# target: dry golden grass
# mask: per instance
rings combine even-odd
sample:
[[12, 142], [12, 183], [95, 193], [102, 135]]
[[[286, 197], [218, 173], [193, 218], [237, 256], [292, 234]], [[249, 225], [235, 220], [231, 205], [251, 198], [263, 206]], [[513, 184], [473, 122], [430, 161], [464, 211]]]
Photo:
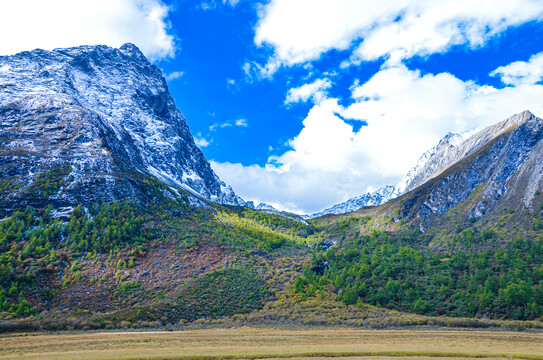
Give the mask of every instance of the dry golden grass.
[[213, 329], [170, 332], [90, 333], [54, 335], [42, 334], [13, 334], [0, 337], [0, 359], [276, 359], [323, 359], [327, 358], [360, 359], [431, 359], [435, 358], [460, 359], [470, 358], [485, 359], [532, 359], [543, 359], [543, 333], [531, 333], [466, 331], [384, 330], [324, 329], [294, 330], [240, 328], [236, 329]]

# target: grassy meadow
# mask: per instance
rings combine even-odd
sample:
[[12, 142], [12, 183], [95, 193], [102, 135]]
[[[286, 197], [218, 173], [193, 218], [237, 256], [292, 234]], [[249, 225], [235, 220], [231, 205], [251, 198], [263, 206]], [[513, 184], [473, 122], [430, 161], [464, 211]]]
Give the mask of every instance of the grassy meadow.
[[293, 330], [273, 329], [237, 328], [227, 329], [188, 330], [171, 332], [128, 332], [61, 334], [12, 334], [0, 336], [0, 359], [286, 359], [316, 359], [333, 358], [356, 359], [431, 359], [435, 358], [460, 359], [472, 358], [483, 359], [543, 359], [543, 333], [530, 333], [489, 331], [384, 330], [326, 329]]

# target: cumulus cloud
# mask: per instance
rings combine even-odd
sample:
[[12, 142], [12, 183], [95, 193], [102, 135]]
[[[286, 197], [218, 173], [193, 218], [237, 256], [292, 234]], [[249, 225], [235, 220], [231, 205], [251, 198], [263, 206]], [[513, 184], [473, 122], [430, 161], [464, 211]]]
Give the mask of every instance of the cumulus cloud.
[[327, 94], [326, 90], [330, 88], [332, 85], [331, 81], [326, 78], [324, 79], [318, 79], [311, 83], [303, 85], [299, 87], [289, 89], [285, 100], [285, 104], [289, 104], [299, 102], [301, 101], [306, 102], [311, 99], [316, 103], [320, 102], [325, 98]]
[[212, 163], [213, 169], [245, 199], [269, 203], [280, 209], [301, 213], [320, 209], [323, 205], [335, 202], [338, 198], [350, 195], [354, 189], [360, 187], [357, 183], [361, 177], [357, 168], [349, 166], [354, 163], [365, 163], [369, 160], [363, 152], [353, 151], [355, 133], [352, 126], [344, 122], [336, 112], [342, 110], [335, 99], [327, 99], [310, 110], [303, 123], [304, 127], [300, 134], [289, 141], [290, 150], [279, 156], [270, 157], [267, 165], [263, 167], [255, 165], [245, 167], [240, 164]]
[[[463, 132], [490, 125], [516, 113], [528, 109], [539, 115], [543, 115], [543, 85], [522, 83], [517, 86], [507, 86], [501, 89], [461, 80], [448, 73], [426, 74], [399, 65], [383, 69], [366, 82], [352, 86], [353, 103], [345, 107], [339, 105], [336, 99], [325, 99], [312, 107], [304, 121], [302, 131], [289, 142], [290, 149], [282, 154], [270, 157], [266, 166], [244, 166], [240, 164], [212, 163], [213, 167], [222, 179], [228, 182], [243, 198], [269, 203], [281, 209], [306, 213], [313, 212], [388, 184], [393, 184], [403, 176], [423, 152], [437, 143], [448, 131]], [[364, 125], [357, 131], [345, 120], [360, 121]]]
[[527, 62], [521, 61], [514, 62], [506, 66], [502, 66], [493, 71], [490, 75], [495, 76], [499, 76], [504, 84], [511, 85], [534, 84], [540, 82], [543, 78], [543, 52], [533, 55]]
[[321, 208], [323, 203], [332, 203], [337, 197], [325, 188], [326, 184], [320, 183], [312, 179], [305, 174], [296, 172], [280, 172], [273, 168], [256, 165], [244, 166], [238, 163], [222, 163], [210, 161], [213, 170], [225, 181], [235, 189], [237, 194], [242, 196], [246, 200], [251, 200], [257, 203], [265, 202], [279, 209], [296, 213], [304, 213], [311, 209]]
[[0, 31], [3, 35], [0, 44], [0, 54], [7, 55], [36, 48], [47, 49], [85, 45], [101, 44], [118, 47], [127, 42], [135, 43], [152, 61], [175, 56], [175, 37], [170, 32], [170, 23], [168, 19], [170, 8], [160, 0], [99, 0], [89, 1], [55, 0], [44, 1], [39, 0], [0, 1]]
[[414, 57], [446, 52], [457, 45], [472, 49], [485, 45], [489, 39], [512, 27], [543, 18], [543, 2], [536, 0], [435, 0], [392, 0], [381, 2], [378, 7], [371, 0], [271, 0], [259, 8], [254, 40], [269, 56], [264, 64], [249, 60], [242, 67], [250, 80], [269, 79], [281, 68], [298, 65], [309, 66], [331, 50], [345, 50], [344, 60], [339, 69], [379, 59], [386, 60], [381, 69], [365, 82], [353, 81], [350, 103], [340, 104], [338, 99], [329, 98], [328, 91], [333, 85], [326, 74], [322, 78], [288, 90], [284, 104], [312, 101], [314, 105], [306, 115], [301, 132], [288, 142], [289, 150], [270, 157], [265, 166], [212, 162], [213, 169], [245, 199], [269, 203], [280, 209], [304, 213], [314, 212], [385, 185], [393, 184], [405, 174], [423, 152], [434, 145], [449, 131], [464, 132], [490, 125], [529, 108], [537, 115], [543, 115], [543, 86], [538, 84], [543, 78], [543, 55], [539, 54], [524, 62], [517, 62], [495, 69], [491, 75], [500, 77], [505, 87], [499, 88], [460, 79], [449, 73], [425, 74], [404, 65], [404, 60]]
[[418, 1], [412, 2], [398, 14], [401, 18], [397, 21], [382, 24], [368, 33], [353, 55], [355, 61], [366, 60], [374, 60], [384, 56], [388, 57], [389, 62], [397, 62], [418, 55], [426, 55], [445, 52], [455, 45], [466, 45], [473, 48], [483, 45], [487, 40], [512, 26], [516, 26], [531, 20], [541, 20], [543, 13], [543, 5], [542, 1], [526, 0], [486, 0], [476, 1], [466, 0], [444, 1]]
[[318, 59], [324, 53], [332, 49], [343, 50], [356, 46], [349, 62], [357, 63], [363, 60], [373, 60], [384, 57], [393, 63], [417, 55], [424, 55], [446, 51], [454, 45], [465, 45], [476, 47], [483, 44], [491, 37], [511, 27], [533, 20], [541, 20], [543, 16], [543, 2], [536, 0], [458, 0], [454, 1], [444, 0], [429, 1], [425, 0], [391, 0], [380, 2], [378, 7], [372, 0], [337, 0], [332, 2], [324, 0], [272, 0], [260, 10], [258, 23], [255, 30], [255, 43], [260, 46], [265, 44], [273, 48], [274, 54], [271, 63], [279, 62], [289, 66]]

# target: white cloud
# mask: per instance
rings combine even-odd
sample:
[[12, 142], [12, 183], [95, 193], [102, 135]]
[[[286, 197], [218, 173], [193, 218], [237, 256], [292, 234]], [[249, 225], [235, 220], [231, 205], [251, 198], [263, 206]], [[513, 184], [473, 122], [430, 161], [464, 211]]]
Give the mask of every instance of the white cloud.
[[506, 66], [502, 66], [493, 71], [490, 75], [495, 76], [500, 76], [501, 80], [504, 84], [511, 85], [534, 84], [540, 82], [543, 78], [543, 52], [541, 52], [532, 56], [527, 62], [521, 61], [514, 62]]
[[235, 126], [243, 127], [247, 127], [248, 125], [248, 124], [247, 120], [242, 118], [243, 119], [239, 119], [234, 122]]
[[275, 73], [281, 66], [281, 62], [271, 57], [265, 65], [262, 65], [254, 61], [250, 62], [249, 61], [245, 62], [242, 68], [249, 82], [257, 80], [267, 79], [271, 79]]
[[231, 123], [227, 122], [223, 123], [218, 123], [212, 124], [209, 128], [210, 131], [215, 131], [219, 128], [221, 128], [232, 127], [233, 125]]
[[[514, 114], [528, 109], [539, 115], [543, 115], [543, 85], [525, 83], [500, 89], [463, 81], [448, 73], [430, 74], [425, 75], [401, 65], [380, 70], [367, 83], [354, 85], [352, 89], [353, 103], [346, 107], [339, 106], [336, 99], [326, 99], [313, 106], [303, 123], [304, 127], [298, 135], [289, 142], [291, 149], [278, 156], [270, 157], [266, 166], [243, 166], [239, 164], [213, 163], [213, 167], [222, 179], [229, 183], [245, 199], [269, 203], [281, 209], [303, 212], [313, 212], [388, 184], [392, 184], [402, 177], [424, 151], [433, 146], [449, 131], [463, 132], [498, 122]], [[343, 119], [350, 119], [367, 123], [357, 132]]]
[[210, 141], [200, 136], [195, 136], [194, 139], [196, 145], [201, 148], [206, 147], [210, 144]]
[[309, 177], [305, 174], [290, 172], [279, 172], [272, 169], [256, 165], [244, 166], [240, 164], [224, 163], [219, 163], [214, 161], [210, 161], [213, 170], [225, 181], [235, 189], [237, 194], [242, 196], [246, 200], [252, 200], [256, 203], [266, 202], [278, 209], [299, 213], [303, 213], [309, 209], [320, 208], [323, 203], [331, 203], [337, 198], [334, 196], [330, 196], [330, 192], [326, 189], [324, 184], [320, 184]]
[[241, 118], [232, 122], [216, 123], [210, 126], [209, 129], [211, 131], [215, 131], [219, 128], [234, 127], [232, 126], [241, 127], [247, 127], [248, 123], [246, 119], [242, 118]]
[[[386, 59], [385, 65], [365, 83], [353, 81], [351, 105], [341, 106], [336, 99], [328, 98], [327, 90], [332, 87], [331, 75], [288, 90], [284, 104], [312, 101], [314, 105], [305, 118], [301, 132], [287, 143], [291, 149], [270, 157], [265, 166], [211, 162], [215, 171], [245, 199], [269, 203], [279, 209], [309, 213], [319, 210], [384, 185], [393, 184], [406, 173], [424, 151], [433, 146], [449, 131], [463, 132], [489, 125], [527, 109], [543, 116], [543, 86], [537, 84], [543, 77], [543, 55], [495, 69], [490, 75], [500, 76], [506, 87], [500, 89], [470, 81], [462, 81], [450, 73], [425, 74], [402, 65], [404, 59], [445, 52], [458, 45], [470, 48], [477, 48], [511, 27], [543, 19], [543, 2], [539, 0], [390, 0], [377, 3], [369, 0], [271, 0], [259, 8], [259, 21], [255, 28], [254, 43], [271, 56], [264, 63], [247, 60], [242, 68], [249, 80], [269, 79], [282, 67], [301, 65], [311, 73], [312, 62], [331, 50], [347, 50], [341, 68], [378, 59]], [[363, 126], [351, 127], [353, 121]]]
[[285, 104], [295, 103], [301, 101], [306, 102], [310, 99], [312, 99], [314, 103], [318, 103], [326, 97], [327, 93], [325, 90], [330, 88], [332, 84], [330, 80], [325, 78], [326, 79], [316, 79], [313, 83], [305, 84], [299, 87], [289, 89], [285, 100]]
[[348, 196], [356, 189], [360, 189], [359, 176], [356, 169], [349, 166], [354, 163], [365, 163], [369, 159], [361, 152], [352, 151], [354, 135], [353, 128], [334, 114], [341, 109], [334, 99], [329, 99], [313, 107], [304, 121], [304, 128], [299, 135], [288, 143], [292, 149], [279, 156], [271, 156], [265, 168], [257, 165], [245, 167], [240, 164], [212, 163], [214, 169], [220, 177], [232, 186], [245, 199], [268, 203], [280, 209], [297, 212], [303, 212], [321, 209], [323, 205], [335, 202], [340, 197]]
[[168, 82], [179, 79], [180, 78], [184, 75], [184, 72], [182, 71], [175, 71], [168, 74], [165, 74], [165, 78]]
[[0, 54], [7, 55], [36, 48], [49, 49], [72, 46], [101, 44], [118, 47], [127, 42], [135, 43], [152, 61], [175, 56], [175, 37], [169, 32], [170, 26], [168, 15], [170, 8], [160, 0], [101, 0], [85, 1], [63, 0], [18, 0], [0, 2], [0, 31], [3, 35], [0, 44]]
[[289, 171], [293, 169], [308, 170], [318, 170], [325, 169], [330, 172], [339, 171], [350, 171], [345, 168], [351, 162], [351, 155], [355, 155], [357, 162], [366, 156], [362, 154], [353, 154], [350, 147], [355, 135], [352, 126], [344, 122], [337, 114], [341, 109], [336, 99], [327, 99], [311, 109], [303, 122], [303, 129], [296, 137], [289, 141], [289, 145], [292, 149], [279, 156], [270, 156], [270, 160], [281, 172]]
[[355, 62], [362, 60], [374, 60], [387, 55], [390, 62], [394, 63], [418, 55], [426, 55], [445, 52], [455, 45], [466, 45], [473, 48], [483, 45], [487, 40], [512, 26], [516, 26], [532, 20], [541, 20], [543, 13], [543, 2], [531, 0], [463, 0], [449, 1], [415, 1], [402, 11], [400, 20], [396, 22], [389, 22], [369, 31], [364, 40], [354, 52], [354, 58]]
[[511, 26], [515, 26], [533, 20], [541, 20], [543, 16], [543, 2], [538, 0], [400, 0], [390, 0], [379, 2], [378, 7], [373, 0], [337, 0], [332, 2], [324, 0], [273, 0], [261, 8], [255, 36], [255, 43], [260, 46], [265, 44], [271, 46], [275, 52], [271, 62], [279, 62], [288, 66], [318, 59], [324, 53], [332, 49], [345, 50], [357, 42], [361, 42], [354, 52], [351, 61], [370, 60], [386, 57], [393, 63], [417, 55], [424, 55], [446, 51], [453, 45], [481, 46], [490, 38]]
[[236, 80], [235, 79], [227, 78], [226, 81], [226, 86], [227, 90], [234, 94], [235, 94], [239, 93], [240, 89], [240, 88], [236, 82]]

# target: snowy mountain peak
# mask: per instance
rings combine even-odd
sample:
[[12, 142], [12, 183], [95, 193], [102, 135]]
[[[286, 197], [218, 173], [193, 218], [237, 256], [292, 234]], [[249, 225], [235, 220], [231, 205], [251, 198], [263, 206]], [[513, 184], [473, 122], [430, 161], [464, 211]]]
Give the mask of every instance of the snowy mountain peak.
[[408, 171], [407, 175], [398, 182], [395, 186], [397, 195], [400, 195], [415, 188], [424, 182], [428, 178], [429, 174], [435, 172], [435, 168], [440, 168], [441, 164], [439, 159], [444, 159], [451, 150], [461, 144], [464, 139], [462, 135], [449, 132], [440, 140], [438, 144], [425, 152], [419, 159], [415, 165]]
[[443, 143], [446, 143], [454, 147], [455, 146], [459, 145], [464, 139], [462, 135], [455, 133], [450, 132], [442, 139], [441, 139], [438, 145], [438, 146]]
[[260, 203], [257, 205], [252, 201], [247, 201], [245, 204], [245, 206], [251, 209], [261, 211], [271, 211], [278, 212], [278, 210], [273, 207], [273, 206], [266, 203]]
[[68, 163], [72, 169], [71, 179], [80, 184], [99, 180], [114, 181], [119, 171], [138, 172], [154, 176], [170, 186], [181, 188], [206, 199], [225, 204], [244, 205], [243, 201], [216, 176], [201, 151], [196, 145], [184, 118], [176, 107], [161, 71], [147, 60], [135, 45], [128, 43], [117, 49], [101, 45], [49, 50], [38, 50], [0, 57], [0, 115], [2, 119], [0, 138], [4, 147], [40, 155], [30, 162], [13, 157], [3, 157], [1, 162], [8, 167], [22, 166], [22, 172], [37, 173], [53, 166], [55, 161]]
[[126, 55], [136, 57], [141, 59], [144, 58], [146, 59], [143, 53], [141, 52], [137, 46], [131, 43], [125, 43], [118, 49]]
[[374, 192], [369, 193], [353, 198], [317, 213], [312, 214], [305, 217], [307, 219], [318, 217], [327, 214], [340, 214], [354, 211], [366, 206], [375, 206], [383, 204], [413, 189], [418, 186], [427, 179], [428, 173], [433, 173], [435, 165], [439, 158], [445, 156], [452, 149], [462, 143], [463, 139], [462, 135], [449, 132], [441, 139], [437, 145], [427, 151], [419, 158], [417, 162], [399, 182], [393, 186], [388, 185], [381, 188]]
[[[340, 214], [354, 211], [362, 207], [380, 205], [412, 190], [438, 175], [457, 162], [475, 152], [499, 136], [521, 126], [533, 123], [537, 124], [540, 120], [529, 111], [527, 110], [510, 117], [494, 125], [488, 127], [467, 138], [459, 134], [449, 132], [439, 141], [437, 145], [425, 152], [408, 172], [395, 186], [386, 186], [372, 193], [368, 193], [348, 200], [318, 213], [307, 215], [305, 219], [321, 216], [327, 214]], [[537, 128], [536, 124], [531, 127]]]

